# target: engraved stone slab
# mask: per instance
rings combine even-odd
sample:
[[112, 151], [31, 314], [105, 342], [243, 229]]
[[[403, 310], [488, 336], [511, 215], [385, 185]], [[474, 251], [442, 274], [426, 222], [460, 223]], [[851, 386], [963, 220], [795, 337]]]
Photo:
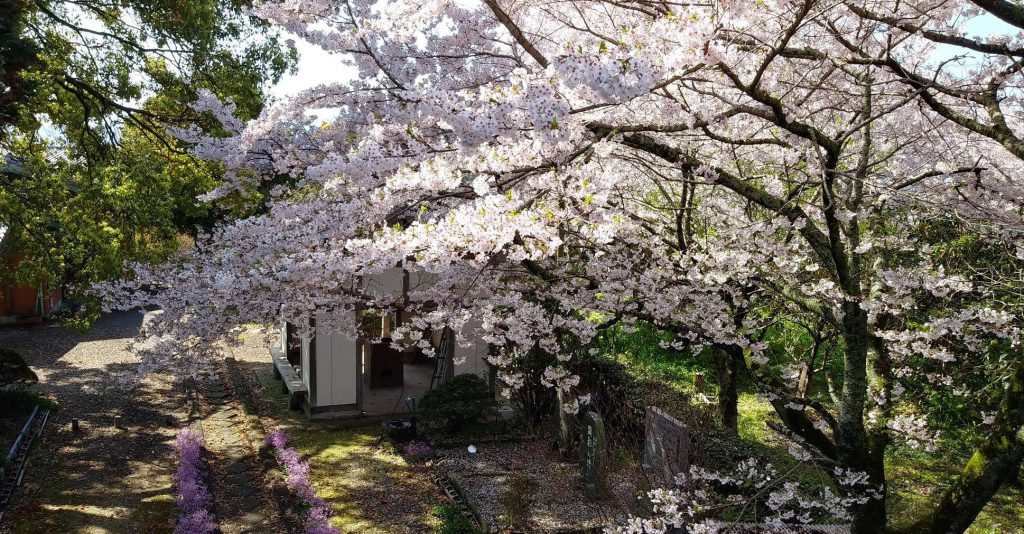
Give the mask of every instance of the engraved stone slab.
[[557, 400], [555, 408], [558, 424], [558, 449], [563, 458], [571, 458], [574, 452], [575, 446], [577, 428], [576, 427], [575, 415], [566, 413], [564, 409], [565, 401], [565, 395], [561, 390], [557, 390]]
[[679, 420], [656, 407], [648, 406], [646, 410], [645, 436], [643, 466], [646, 473], [653, 483], [668, 486], [673, 485], [677, 474], [689, 471], [689, 435], [688, 428]]
[[582, 441], [580, 449], [580, 463], [583, 476], [584, 486], [588, 497], [598, 498], [603, 495], [605, 488], [605, 474], [607, 463], [607, 440], [603, 421], [600, 415], [591, 411], [582, 416]]

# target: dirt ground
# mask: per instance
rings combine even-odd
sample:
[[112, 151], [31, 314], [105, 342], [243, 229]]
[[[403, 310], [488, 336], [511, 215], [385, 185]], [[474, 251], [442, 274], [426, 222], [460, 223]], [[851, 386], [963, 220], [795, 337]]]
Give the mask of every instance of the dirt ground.
[[[0, 328], [0, 345], [20, 352], [40, 378], [34, 389], [59, 405], [49, 420], [43, 439], [35, 444], [23, 486], [17, 492], [0, 526], [0, 533], [170, 533], [175, 512], [171, 474], [176, 469], [172, 445], [185, 411], [184, 395], [166, 375], [151, 375], [131, 392], [116, 388], [114, 377], [134, 368], [139, 359], [125, 348], [144, 318], [141, 312], [127, 312], [103, 316], [92, 330], [84, 334], [50, 323], [26, 327]], [[71, 429], [71, 419], [78, 418], [81, 430], [75, 434]]]

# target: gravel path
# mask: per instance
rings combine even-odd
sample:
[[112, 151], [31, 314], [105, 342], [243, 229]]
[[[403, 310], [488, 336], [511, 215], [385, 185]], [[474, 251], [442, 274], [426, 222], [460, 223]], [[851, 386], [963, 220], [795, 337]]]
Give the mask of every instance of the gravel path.
[[[89, 533], [170, 532], [174, 510], [172, 474], [176, 467], [171, 446], [185, 412], [184, 396], [167, 375], [150, 375], [133, 391], [122, 391], [114, 385], [115, 374], [133, 369], [139, 358], [125, 348], [144, 318], [141, 312], [126, 312], [103, 316], [91, 331], [84, 334], [50, 323], [29, 327], [0, 329], [0, 346], [19, 351], [40, 378], [36, 390], [58, 403], [58, 410], [52, 414], [42, 440], [36, 443], [23, 487], [19, 490], [0, 527], [0, 532], [35, 533]], [[80, 421], [81, 432], [75, 433], [70, 430], [72, 417]]]

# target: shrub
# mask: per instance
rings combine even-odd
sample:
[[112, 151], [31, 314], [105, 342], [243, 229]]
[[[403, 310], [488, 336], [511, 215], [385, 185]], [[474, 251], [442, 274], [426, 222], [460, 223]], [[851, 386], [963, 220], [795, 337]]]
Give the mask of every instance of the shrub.
[[484, 380], [474, 374], [464, 374], [453, 377], [437, 388], [426, 393], [420, 403], [420, 418], [428, 427], [443, 429], [449, 433], [455, 433], [468, 425], [482, 422], [496, 413], [496, 406], [491, 389]]
[[476, 526], [462, 514], [460, 507], [454, 504], [448, 504], [433, 507], [432, 514], [440, 520], [440, 524], [437, 530], [437, 534], [485, 534], [484, 530]]
[[556, 393], [554, 389], [543, 384], [543, 377], [546, 370], [559, 364], [556, 357], [550, 353], [536, 347], [517, 355], [507, 367], [503, 368], [503, 373], [510, 375], [519, 375], [522, 379], [521, 385], [512, 391], [510, 399], [523, 418], [528, 428], [532, 431], [545, 419], [551, 415], [556, 404]]

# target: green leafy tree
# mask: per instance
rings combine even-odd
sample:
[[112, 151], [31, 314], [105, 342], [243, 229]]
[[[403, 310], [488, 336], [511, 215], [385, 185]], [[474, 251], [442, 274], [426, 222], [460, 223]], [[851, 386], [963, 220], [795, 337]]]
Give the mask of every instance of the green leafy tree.
[[219, 134], [219, 122], [189, 107], [203, 89], [235, 103], [237, 116], [250, 119], [258, 115], [266, 100], [265, 90], [295, 63], [296, 55], [265, 22], [248, 14], [249, 0], [120, 0], [106, 1], [0, 0], [0, 94], [0, 159], [13, 156], [19, 172], [0, 175], [0, 224], [7, 229], [6, 248], [27, 254], [14, 271], [1, 274], [10, 280], [74, 289], [121, 274], [126, 261], [164, 261], [212, 223], [220, 209], [237, 209], [238, 199], [225, 199], [223, 208], [202, 204], [195, 198], [210, 189], [221, 171], [218, 165], [199, 161], [187, 153], [187, 146], [169, 134], [170, 128], [197, 125], [206, 133]]

